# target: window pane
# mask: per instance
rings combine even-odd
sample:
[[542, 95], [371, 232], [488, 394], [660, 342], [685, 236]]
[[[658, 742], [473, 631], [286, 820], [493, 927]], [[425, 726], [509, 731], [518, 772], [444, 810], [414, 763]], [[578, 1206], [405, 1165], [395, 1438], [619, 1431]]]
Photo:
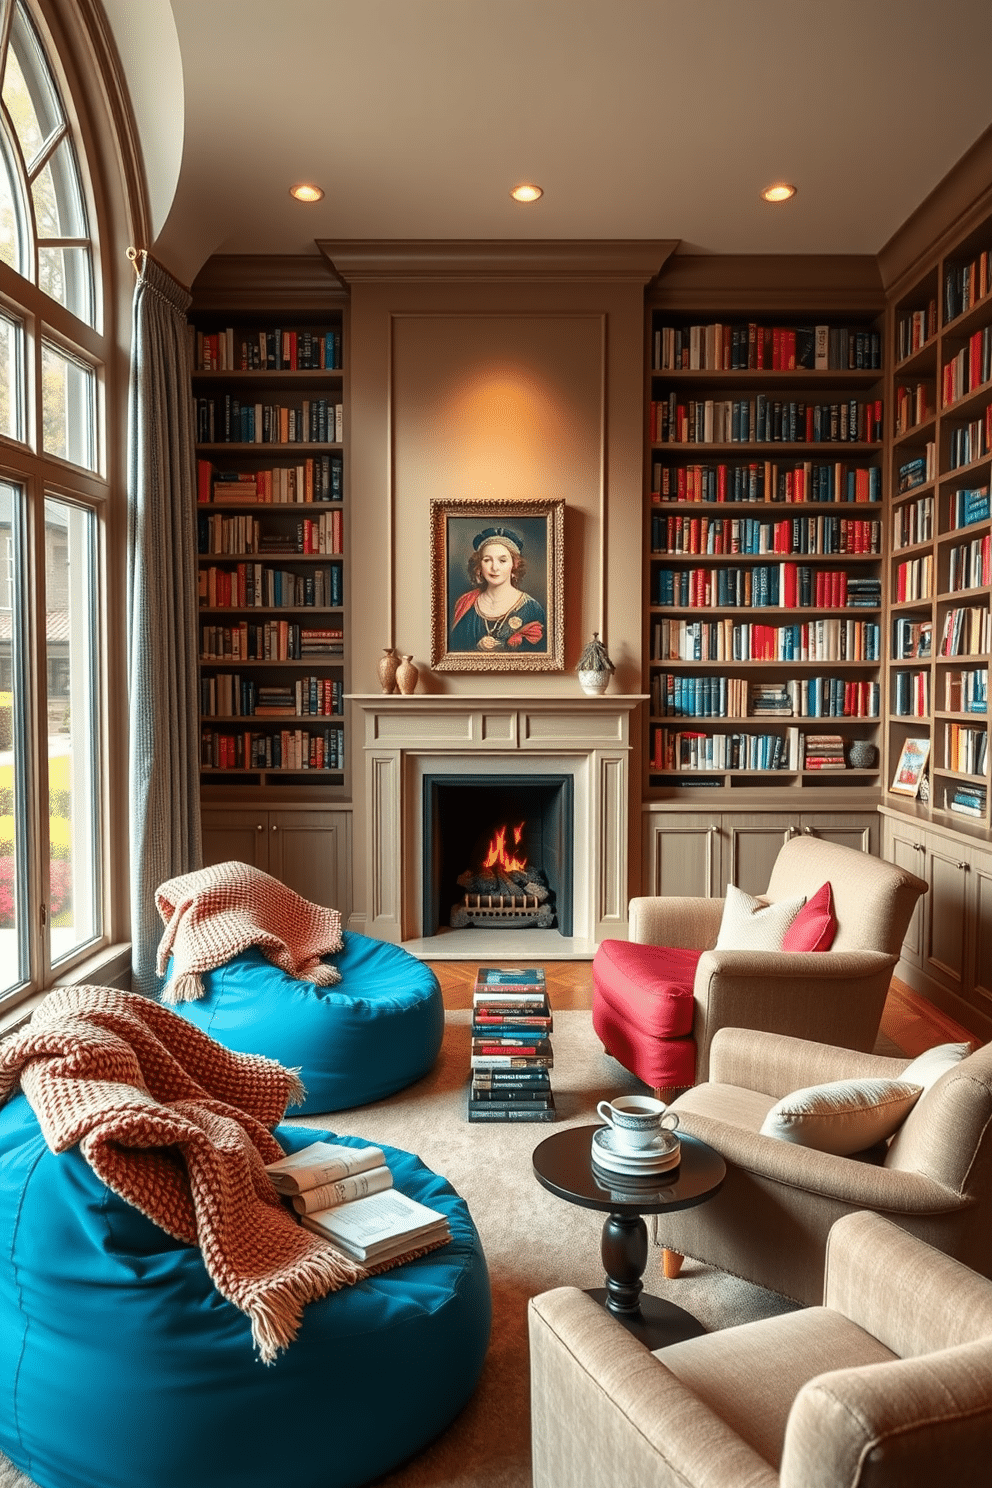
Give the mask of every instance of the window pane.
[[0, 993], [5, 993], [28, 979], [27, 906], [28, 869], [26, 855], [27, 837], [25, 771], [23, 608], [25, 597], [21, 584], [23, 565], [18, 559], [21, 541], [21, 492], [7, 483], [0, 483]]
[[39, 238], [84, 238], [86, 234], [86, 221], [76, 164], [70, 141], [65, 137], [32, 183], [32, 190]]
[[39, 245], [39, 287], [87, 323], [92, 324], [92, 293], [91, 256], [88, 248], [53, 248]]
[[25, 274], [23, 248], [24, 238], [21, 229], [21, 220], [19, 211], [20, 193], [15, 187], [4, 145], [8, 144], [4, 136], [0, 134], [0, 260], [19, 273]]
[[15, 10], [11, 32], [11, 45], [6, 59], [2, 96], [13, 123], [29, 170], [46, 143], [63, 122], [61, 105], [43, 53], [33, 28], [19, 4]]
[[23, 439], [23, 335], [20, 323], [0, 314], [0, 434], [13, 438]]
[[96, 745], [99, 723], [96, 706], [95, 518], [92, 513], [50, 497], [45, 501], [46, 564], [46, 672], [48, 721], [51, 961], [55, 963], [100, 933], [100, 917]]
[[42, 350], [43, 416], [43, 444], [45, 451], [88, 469], [95, 469], [96, 436], [95, 425], [95, 381], [92, 369], [70, 357], [49, 343], [44, 343]]

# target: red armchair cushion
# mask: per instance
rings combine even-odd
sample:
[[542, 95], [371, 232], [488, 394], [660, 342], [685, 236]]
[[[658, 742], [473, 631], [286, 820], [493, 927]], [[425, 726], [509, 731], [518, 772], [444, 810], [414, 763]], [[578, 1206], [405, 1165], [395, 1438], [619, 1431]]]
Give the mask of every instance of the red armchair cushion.
[[695, 1040], [691, 1037], [694, 1011], [693, 981], [701, 950], [650, 946], [615, 940], [602, 941], [593, 960], [593, 1026], [605, 1047], [623, 1065], [651, 1087], [684, 1086], [693, 1083], [695, 1071]]
[[782, 950], [786, 952], [807, 951], [827, 951], [830, 947], [837, 931], [837, 921], [833, 908], [831, 887], [828, 881], [808, 900], [787, 930], [783, 939]]

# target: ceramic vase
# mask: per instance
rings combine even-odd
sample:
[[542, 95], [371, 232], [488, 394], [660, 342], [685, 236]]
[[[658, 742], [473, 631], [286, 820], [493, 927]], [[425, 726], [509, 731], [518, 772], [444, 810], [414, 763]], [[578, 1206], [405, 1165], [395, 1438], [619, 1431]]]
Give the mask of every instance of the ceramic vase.
[[603, 694], [607, 689], [612, 674], [606, 670], [580, 669], [578, 673], [578, 678], [583, 691], [589, 696], [598, 696]]
[[410, 655], [403, 655], [401, 660], [396, 670], [396, 682], [401, 694], [410, 695], [414, 693], [419, 677], [419, 668], [414, 664]]
[[384, 648], [383, 655], [377, 665], [377, 669], [383, 694], [390, 694], [396, 691], [396, 675], [400, 663], [393, 647]]
[[598, 696], [605, 692], [616, 669], [600, 639], [598, 632], [594, 632], [592, 640], [583, 650], [576, 669], [580, 685], [587, 695]]

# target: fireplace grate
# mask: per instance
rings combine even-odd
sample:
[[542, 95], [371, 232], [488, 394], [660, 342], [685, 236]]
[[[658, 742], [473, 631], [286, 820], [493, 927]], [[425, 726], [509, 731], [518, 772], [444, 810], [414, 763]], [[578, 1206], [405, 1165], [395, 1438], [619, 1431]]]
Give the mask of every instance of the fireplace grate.
[[463, 928], [474, 926], [525, 928], [529, 927], [550, 928], [555, 925], [555, 913], [553, 905], [546, 896], [543, 901], [536, 895], [466, 894], [461, 902], [452, 907], [450, 921], [451, 928]]

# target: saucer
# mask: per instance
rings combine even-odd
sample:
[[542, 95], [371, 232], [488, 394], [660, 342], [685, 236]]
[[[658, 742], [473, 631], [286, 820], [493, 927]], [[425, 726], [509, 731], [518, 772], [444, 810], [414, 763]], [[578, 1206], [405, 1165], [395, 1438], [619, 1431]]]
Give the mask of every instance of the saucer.
[[649, 1177], [679, 1165], [681, 1158], [680, 1142], [676, 1140], [658, 1138], [647, 1147], [633, 1151], [622, 1148], [616, 1141], [611, 1127], [606, 1126], [595, 1129], [592, 1139], [592, 1155], [595, 1162], [604, 1168], [630, 1176], [642, 1175]]

